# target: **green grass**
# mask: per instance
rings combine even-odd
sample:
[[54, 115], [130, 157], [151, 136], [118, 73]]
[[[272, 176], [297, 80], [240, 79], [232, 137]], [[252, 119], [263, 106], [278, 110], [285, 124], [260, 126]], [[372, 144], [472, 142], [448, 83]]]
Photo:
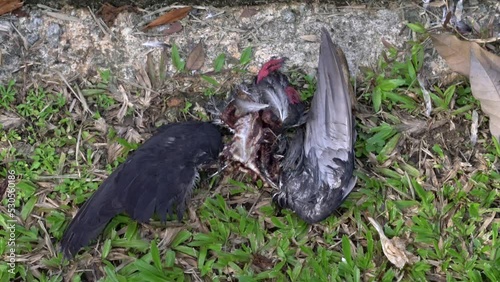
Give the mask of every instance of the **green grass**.
[[[423, 50], [419, 42], [412, 42], [406, 52], [389, 50], [374, 69], [364, 71], [364, 82], [358, 87], [356, 152], [358, 183], [356, 189], [335, 214], [319, 224], [308, 225], [287, 209], [278, 213], [269, 203], [273, 190], [242, 175], [234, 175], [230, 179], [217, 176], [203, 180], [195, 194], [191, 205], [195, 213], [182, 224], [138, 224], [125, 215], [115, 217], [104, 231], [98, 242], [94, 242], [72, 261], [63, 261], [58, 244], [77, 207], [90, 197], [100, 183], [138, 145], [123, 138], [105, 114], [119, 103], [108, 93], [114, 78], [108, 71], [101, 71], [101, 81], [81, 91], [92, 109], [99, 114], [82, 119], [69, 107], [75, 98], [50, 89], [32, 89], [19, 96], [21, 89], [14, 81], [0, 87], [0, 112], [16, 112], [24, 121], [16, 130], [0, 129], [1, 160], [3, 164], [0, 174], [5, 179], [12, 169], [17, 177], [15, 199], [15, 230], [17, 262], [14, 275], [9, 275], [7, 261], [10, 217], [4, 212], [8, 199], [4, 197], [0, 223], [0, 252], [4, 258], [0, 264], [0, 281], [62, 281], [70, 275], [77, 281], [102, 277], [103, 281], [179, 281], [200, 279], [218, 281], [426, 281], [439, 278], [449, 281], [496, 281], [500, 279], [499, 200], [500, 175], [497, 170], [500, 146], [487, 132], [487, 121], [482, 119], [476, 149], [468, 142], [472, 110], [481, 111], [465, 82], [443, 89], [431, 88], [433, 109], [430, 117], [426, 119], [424, 101], [416, 75], [422, 66]], [[419, 259], [400, 270], [390, 263], [383, 253], [378, 233], [367, 219], [368, 215], [378, 221], [388, 238], [399, 237], [406, 243], [406, 250]], [[290, 76], [304, 98], [311, 98], [314, 92], [315, 78], [295, 72]], [[216, 95], [220, 85], [211, 75], [199, 78], [207, 84], [206, 96]], [[411, 134], [404, 125], [410, 119], [423, 121], [423, 130]], [[114, 144], [122, 149], [113, 160], [106, 160], [107, 147], [99, 144]], [[94, 125], [101, 115], [107, 118], [108, 130], [104, 135]], [[245, 49], [238, 63], [242, 68], [251, 62], [251, 49]], [[215, 73], [221, 73], [226, 58], [220, 56], [213, 62]], [[177, 51], [172, 60], [178, 72], [184, 71], [183, 62]], [[187, 100], [180, 112], [188, 114], [194, 104]], [[442, 120], [448, 121], [435, 127]]]

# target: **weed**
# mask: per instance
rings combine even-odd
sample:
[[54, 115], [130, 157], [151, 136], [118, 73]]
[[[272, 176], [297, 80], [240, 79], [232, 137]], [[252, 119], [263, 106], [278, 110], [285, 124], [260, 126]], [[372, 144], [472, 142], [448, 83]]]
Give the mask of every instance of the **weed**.
[[10, 80], [7, 86], [0, 85], [0, 106], [7, 109], [10, 108], [11, 103], [15, 100], [16, 92], [14, 88], [15, 84], [15, 80]]
[[219, 72], [223, 69], [225, 62], [225, 55], [224, 53], [220, 53], [216, 58], [213, 63], [213, 67], [215, 72]]
[[184, 71], [185, 67], [185, 60], [181, 59], [177, 45], [173, 44], [172, 47], [171, 53], [172, 59], [172, 63], [178, 72], [180, 72]]

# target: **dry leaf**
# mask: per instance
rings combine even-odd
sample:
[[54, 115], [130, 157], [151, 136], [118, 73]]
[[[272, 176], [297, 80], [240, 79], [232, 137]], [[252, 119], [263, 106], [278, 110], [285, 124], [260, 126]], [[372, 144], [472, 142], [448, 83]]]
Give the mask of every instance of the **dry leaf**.
[[255, 254], [253, 255], [252, 256], [252, 267], [254, 267], [258, 272], [262, 272], [262, 271], [271, 269], [273, 268], [275, 264], [273, 260], [270, 258], [259, 254]]
[[415, 261], [414, 256], [410, 254], [412, 258], [411, 260], [408, 258], [406, 248], [404, 241], [397, 237], [395, 237], [392, 239], [388, 239], [385, 235], [381, 226], [372, 218], [368, 216], [368, 219], [375, 228], [379, 234], [383, 251], [388, 260], [392, 263], [397, 267], [401, 269], [408, 263], [411, 263]]
[[113, 25], [116, 18], [122, 11], [126, 11], [126, 10], [130, 11], [134, 11], [133, 7], [129, 5], [119, 6], [121, 7], [116, 7], [108, 3], [104, 3], [101, 7], [98, 13], [106, 24], [107, 26], [111, 26]]
[[431, 35], [435, 47], [439, 54], [444, 58], [451, 69], [464, 75], [469, 76], [470, 80], [472, 93], [481, 103], [482, 110], [489, 116], [490, 122], [490, 131], [492, 135], [498, 138], [500, 137], [500, 57], [481, 48], [477, 43], [473, 42], [462, 41], [450, 34]]
[[121, 155], [124, 149], [124, 147], [117, 142], [115, 142], [107, 146], [107, 162], [110, 163], [114, 162], [117, 158], [117, 157]]
[[13, 11], [23, 6], [23, 2], [22, 2], [18, 0], [0, 0], [0, 15], [2, 15]]
[[5, 114], [1, 114], [0, 117], [0, 123], [5, 130], [6, 130], [19, 127], [23, 122], [23, 120], [18, 116], [12, 113], [6, 112]]
[[258, 12], [258, 10], [254, 8], [248, 8], [244, 9], [240, 16], [240, 18], [248, 18], [253, 16], [257, 14]]
[[382, 36], [381, 40], [383, 44], [386, 49], [390, 49], [392, 48], [396, 49], [394, 45], [388, 41], [383, 37]]
[[133, 128], [129, 128], [126, 133], [125, 135], [125, 139], [130, 143], [138, 143], [144, 141], [143, 137], [134, 129]]
[[177, 107], [181, 105], [182, 101], [181, 99], [177, 98], [174, 97], [174, 98], [169, 99], [167, 102], [167, 106], [170, 107]]
[[452, 70], [461, 74], [467, 76], [469, 75], [470, 63], [470, 42], [459, 40], [456, 36], [449, 34], [434, 34], [430, 36], [432, 40], [434, 47]]
[[470, 80], [472, 93], [481, 103], [481, 107], [484, 113], [488, 115], [490, 119], [490, 133], [498, 139], [500, 138], [500, 58], [492, 54], [489, 57], [487, 52], [481, 49], [472, 48], [470, 52]]
[[126, 92], [126, 91], [122, 85], [119, 85], [118, 89], [121, 94], [121, 101], [120, 101], [122, 104], [117, 114], [117, 118], [120, 123], [124, 121], [123, 120], [127, 112], [129, 107], [132, 108], [135, 106], [129, 101], [129, 98]]
[[6, 177], [4, 180], [0, 182], [0, 200], [2, 200], [5, 192], [7, 188], [9, 183], [8, 184], [8, 180]]
[[144, 29], [147, 29], [161, 25], [178, 21], [182, 19], [187, 16], [190, 11], [191, 11], [192, 7], [185, 7], [183, 8], [175, 9], [168, 12], [162, 15], [147, 25]]
[[445, 19], [443, 23], [443, 27], [446, 28], [447, 28], [447, 26], [450, 21], [452, 16], [452, 12], [451, 11], [447, 11], [449, 12], [447, 13]]
[[95, 129], [103, 134], [106, 134], [107, 132], [108, 126], [104, 118], [100, 117], [98, 119], [94, 121], [94, 125]]
[[170, 26], [166, 29], [163, 32], [164, 35], [170, 35], [181, 31], [183, 28], [182, 24], [180, 22], [176, 21], [176, 22], [170, 24]]
[[205, 50], [204, 50], [202, 42], [200, 41], [191, 52], [188, 57], [186, 64], [186, 68], [190, 70], [199, 70], [203, 66], [205, 59]]
[[450, 68], [454, 71], [469, 77], [470, 65], [470, 53], [472, 49], [481, 54], [478, 58], [481, 61], [483, 57], [487, 58], [497, 66], [500, 67], [500, 59], [495, 55], [481, 48], [477, 43], [459, 40], [456, 36], [449, 34], [433, 34], [431, 38], [436, 49], [441, 57], [443, 57]]
[[24, 18], [22, 17], [26, 18], [29, 17], [29, 13], [21, 8], [19, 8], [14, 10], [10, 13], [13, 15], [17, 17], [18, 18]]
[[426, 107], [426, 115], [429, 117], [431, 113], [432, 109], [432, 102], [429, 91], [425, 88], [425, 83], [423, 79], [422, 75], [418, 75], [417, 79], [423, 95]]
[[472, 115], [471, 134], [470, 139], [473, 146], [475, 146], [477, 141], [478, 133], [478, 127], [479, 119], [478, 114], [476, 110], [473, 110]]

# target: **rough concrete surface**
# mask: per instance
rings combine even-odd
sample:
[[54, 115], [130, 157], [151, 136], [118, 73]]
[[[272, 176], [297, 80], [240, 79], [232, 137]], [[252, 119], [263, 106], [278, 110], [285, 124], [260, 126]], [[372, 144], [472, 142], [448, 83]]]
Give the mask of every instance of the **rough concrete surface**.
[[[134, 12], [123, 12], [117, 17], [113, 26], [107, 29], [97, 23], [98, 19], [87, 8], [77, 9], [67, 6], [60, 10], [50, 10], [46, 7], [28, 6], [24, 8], [28, 16], [20, 17], [5, 15], [0, 18], [0, 84], [14, 78], [18, 81], [40, 77], [43, 81], [60, 79], [54, 75], [59, 73], [66, 78], [79, 77], [90, 81], [98, 76], [98, 70], [110, 68], [116, 76], [126, 80], [134, 80], [137, 70], [144, 67], [147, 54], [152, 51], [159, 54], [159, 48], [146, 46], [160, 42], [178, 45], [184, 59], [197, 42], [203, 41], [207, 58], [201, 72], [211, 71], [213, 59], [221, 52], [227, 55], [229, 65], [239, 58], [241, 50], [249, 46], [253, 46], [254, 56], [249, 69], [255, 73], [259, 65], [273, 56], [286, 56], [289, 60], [287, 65], [299, 68], [311, 74], [317, 64], [318, 48], [317, 37], [322, 26], [330, 30], [334, 39], [344, 49], [352, 74], [356, 75], [360, 66], [373, 66], [384, 48], [381, 37], [398, 47], [411, 38], [412, 33], [404, 24], [405, 20], [419, 21], [422, 8], [415, 4], [401, 4], [393, 3], [385, 8], [364, 5], [339, 7], [332, 4], [298, 3], [294, 4], [273, 4], [255, 7], [257, 13], [250, 17], [239, 17], [246, 7], [197, 7], [191, 11], [190, 15], [182, 20], [183, 31], [167, 36], [163, 31], [168, 25], [143, 31], [142, 26], [162, 13], [152, 13], [153, 9], [144, 8]], [[498, 23], [498, 3], [489, 5], [482, 4], [470, 12], [494, 14]], [[439, 76], [446, 69], [442, 61], [435, 58], [425, 63], [432, 68], [432, 76]], [[171, 74], [175, 70], [170, 66]]]
[[[238, 6], [253, 5], [261, 5], [273, 3], [291, 3], [291, 0], [195, 0], [181, 1], [181, 2], [174, 0], [99, 0], [59, 0], [57, 1], [50, 1], [52, 2], [51, 6], [55, 8], [59, 8], [65, 5], [68, 5], [76, 7], [99, 7], [104, 3], [109, 3], [115, 6], [130, 5], [141, 7], [147, 7], [157, 5], [172, 5], [181, 3], [185, 5], [208, 5], [216, 7]], [[314, 3], [312, 2], [320, 3], [335, 3], [338, 5], [351, 5], [361, 3], [368, 3], [373, 1], [367, 0], [346, 1], [342, 0], [307, 0], [301, 2]], [[40, 0], [26, 0], [24, 4], [44, 4], [48, 1]], [[378, 1], [382, 3], [386, 1]]]
[[[397, 45], [405, 40], [409, 34], [408, 30], [399, 35], [404, 26], [401, 20], [401, 12], [397, 10], [358, 8], [345, 8], [339, 9], [332, 5], [300, 4], [259, 6], [257, 14], [249, 18], [240, 18], [243, 7], [218, 9], [209, 7], [194, 10], [188, 18], [182, 20], [184, 28], [182, 32], [166, 36], [162, 32], [162, 27], [145, 32], [137, 25], [157, 17], [145, 11], [138, 13], [125, 12], [120, 14], [108, 33], [102, 32], [88, 9], [74, 9], [67, 7], [57, 12], [70, 16], [68, 20], [55, 18], [43, 10], [36, 7], [29, 10], [29, 17], [4, 16], [0, 20], [0, 25], [5, 27], [6, 31], [0, 32], [0, 39], [3, 59], [0, 74], [0, 82], [4, 83], [9, 79], [22, 76], [25, 69], [30, 76], [39, 76], [43, 79], [52, 79], [55, 71], [61, 72], [66, 78], [78, 75], [89, 78], [97, 75], [97, 70], [108, 67], [116, 74], [126, 79], [134, 78], [134, 70], [144, 64], [147, 53], [156, 48], [142, 46], [148, 42], [163, 42], [178, 45], [182, 55], [186, 56], [195, 44], [202, 40], [206, 49], [207, 59], [202, 72], [211, 69], [211, 63], [218, 54], [225, 53], [228, 57], [239, 58], [241, 52], [245, 47], [252, 46], [254, 51], [251, 70], [255, 71], [260, 64], [273, 56], [285, 56], [289, 58], [288, 66], [298, 66], [308, 72], [312, 72], [317, 63], [318, 44], [311, 35], [318, 35], [321, 27], [327, 27], [332, 33], [333, 38], [344, 50], [353, 72], [361, 65], [369, 65], [374, 63], [383, 47], [380, 39], [383, 37]], [[9, 22], [17, 28], [9, 27]]]

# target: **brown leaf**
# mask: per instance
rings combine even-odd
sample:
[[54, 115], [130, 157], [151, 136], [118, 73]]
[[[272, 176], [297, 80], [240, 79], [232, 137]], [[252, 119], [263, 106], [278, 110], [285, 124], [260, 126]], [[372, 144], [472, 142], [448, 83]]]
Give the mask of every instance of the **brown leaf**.
[[151, 22], [143, 29], [147, 29], [161, 25], [178, 21], [182, 19], [188, 15], [192, 8], [193, 7], [186, 7], [172, 10], [162, 15]]
[[386, 49], [390, 49], [392, 48], [396, 49], [394, 45], [388, 41], [383, 37], [382, 36], [381, 40], [383, 44]]
[[188, 57], [186, 64], [186, 68], [190, 70], [199, 70], [203, 66], [205, 59], [205, 53], [202, 42], [200, 41], [191, 52]]
[[473, 42], [462, 41], [450, 34], [431, 35], [435, 47], [441, 56], [444, 58], [451, 69], [464, 75], [469, 76], [471, 84], [472, 93], [481, 103], [481, 107], [484, 113], [490, 117], [490, 131], [493, 136], [500, 138], [500, 57], [481, 48], [477, 43]]
[[470, 52], [470, 80], [472, 93], [481, 103], [481, 107], [484, 113], [488, 115], [490, 119], [490, 133], [498, 139], [500, 139], [500, 57], [494, 55], [482, 49], [478, 46], [480, 48], [472, 48]]
[[101, 7], [98, 13], [106, 24], [107, 26], [111, 26], [113, 25], [116, 18], [121, 12], [126, 11], [132, 11], [136, 10], [131, 6], [129, 5], [119, 6], [121, 7], [116, 7], [108, 3], [104, 3]]
[[29, 13], [23, 9], [22, 8], [18, 8], [18, 9], [12, 11], [12, 15], [16, 16], [18, 18], [25, 18], [29, 17]]
[[467, 76], [469, 75], [470, 63], [470, 42], [459, 40], [456, 36], [449, 34], [431, 34], [431, 38], [435, 48], [438, 52], [441, 57], [445, 60], [448, 65], [452, 70], [461, 74]]
[[258, 12], [258, 10], [254, 8], [248, 8], [244, 9], [240, 16], [240, 18], [248, 18], [253, 16], [257, 14]]
[[107, 162], [110, 163], [114, 162], [123, 152], [124, 151], [124, 147], [117, 142], [115, 142], [107, 146]]
[[13, 11], [23, 6], [23, 2], [22, 2], [18, 0], [0, 0], [0, 15], [2, 15]]
[[167, 102], [167, 106], [170, 107], [176, 107], [180, 106], [183, 100], [178, 98], [174, 98], [176, 97], [169, 99]]
[[272, 269], [275, 264], [271, 258], [264, 256], [260, 254], [257, 253], [252, 256], [252, 266], [254, 266], [257, 271], [262, 272], [263, 270], [267, 270]]
[[446, 16], [445, 21], [443, 23], [443, 27], [446, 28], [447, 28], [447, 26], [450, 21], [452, 16], [452, 12], [450, 11], [449, 10]]
[[170, 35], [181, 31], [183, 28], [182, 24], [180, 22], [176, 21], [176, 22], [170, 24], [170, 26], [165, 30], [163, 32], [164, 35]]

